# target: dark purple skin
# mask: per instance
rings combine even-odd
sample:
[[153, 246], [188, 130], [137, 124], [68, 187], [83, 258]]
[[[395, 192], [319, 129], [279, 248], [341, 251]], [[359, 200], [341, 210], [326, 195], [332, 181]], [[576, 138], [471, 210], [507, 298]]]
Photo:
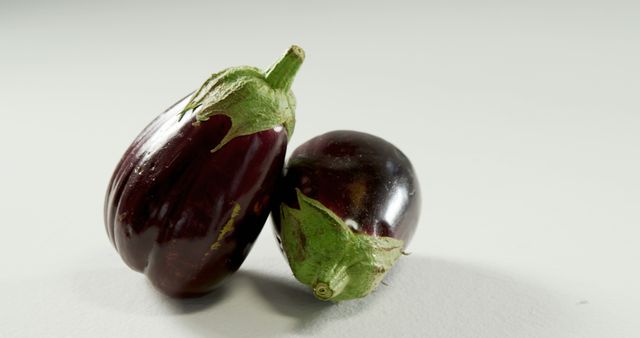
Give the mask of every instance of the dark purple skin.
[[[296, 188], [300, 190], [303, 194], [320, 202], [341, 218], [355, 231], [375, 236], [387, 236], [403, 240], [406, 247], [415, 232], [421, 206], [419, 186], [413, 167], [408, 158], [397, 148], [390, 143], [380, 138], [369, 134], [353, 131], [333, 131], [314, 138], [298, 147], [291, 156], [287, 164], [286, 173], [279, 186], [279, 199], [291, 207], [299, 208], [296, 197]], [[273, 212], [275, 229], [279, 240], [280, 228], [279, 212]]]
[[[245, 259], [264, 224], [270, 210], [272, 194], [283, 165], [287, 141], [286, 129], [281, 127], [235, 138], [215, 152], [211, 152], [222, 139], [230, 127], [230, 119], [219, 114], [194, 126], [194, 114], [188, 113], [178, 122], [179, 113], [189, 100], [188, 96], [159, 116], [144, 129], [127, 150], [115, 170], [108, 188], [105, 203], [105, 224], [111, 241], [128, 266], [137, 271], [145, 273], [156, 288], [169, 296], [178, 297], [197, 296], [211, 291], [227, 276], [236, 271]], [[212, 248], [225, 224], [229, 221], [236, 202], [241, 209], [234, 219], [232, 231], [224, 235], [216, 248]]]

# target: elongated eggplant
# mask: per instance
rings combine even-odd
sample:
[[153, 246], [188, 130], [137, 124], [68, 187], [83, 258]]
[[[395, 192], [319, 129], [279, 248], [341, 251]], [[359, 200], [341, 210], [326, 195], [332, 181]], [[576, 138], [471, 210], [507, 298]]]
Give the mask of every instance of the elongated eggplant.
[[410, 161], [399, 149], [379, 137], [354, 131], [333, 131], [314, 138], [297, 148], [288, 161], [286, 172], [279, 187], [280, 204], [273, 212], [276, 233], [294, 275], [299, 281], [311, 287], [315, 296], [322, 300], [339, 301], [363, 297], [375, 289], [387, 272], [403, 253], [417, 226], [420, 209], [420, 194], [418, 181]]
[[155, 287], [167, 295], [177, 297], [191, 297], [209, 292], [240, 267], [264, 225], [272, 204], [272, 195], [283, 166], [287, 143], [294, 129], [295, 100], [290, 88], [294, 77], [304, 58], [304, 51], [294, 45], [281, 59], [265, 72], [253, 67], [236, 67], [214, 74], [193, 94], [183, 99], [156, 118], [142, 131], [127, 150], [117, 166], [109, 184], [105, 202], [105, 222], [108, 236], [126, 264], [134, 270], [145, 273]]

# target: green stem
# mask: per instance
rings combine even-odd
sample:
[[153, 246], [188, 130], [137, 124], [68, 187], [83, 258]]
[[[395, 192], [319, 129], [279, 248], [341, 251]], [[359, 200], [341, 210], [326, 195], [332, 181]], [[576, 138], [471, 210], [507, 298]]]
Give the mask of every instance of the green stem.
[[321, 300], [329, 300], [338, 297], [346, 287], [350, 280], [350, 279], [346, 272], [347, 266], [337, 265], [327, 273], [322, 273], [319, 279], [312, 285], [314, 296]]
[[279, 90], [289, 91], [297, 72], [304, 60], [305, 56], [304, 50], [298, 46], [293, 45], [289, 49], [282, 57], [282, 58], [268, 69], [265, 74], [266, 80], [272, 87], [274, 89], [281, 89]]

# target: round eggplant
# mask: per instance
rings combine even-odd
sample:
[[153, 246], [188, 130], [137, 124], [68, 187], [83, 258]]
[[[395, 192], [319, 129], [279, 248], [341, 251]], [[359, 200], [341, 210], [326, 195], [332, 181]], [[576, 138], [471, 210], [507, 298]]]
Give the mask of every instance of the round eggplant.
[[155, 287], [165, 294], [175, 297], [190, 297], [207, 293], [240, 267], [261, 230], [271, 209], [274, 191], [283, 166], [287, 143], [294, 129], [295, 100], [290, 88], [294, 77], [304, 58], [304, 51], [294, 45], [277, 63], [265, 72], [252, 67], [234, 67], [212, 75], [199, 90], [183, 99], [156, 118], [135, 139], [116, 167], [107, 190], [104, 210], [106, 230], [111, 241], [126, 264], [134, 270], [145, 273]]
[[285, 174], [278, 188], [280, 204], [273, 212], [276, 234], [294, 275], [299, 281], [311, 287], [315, 296], [322, 300], [339, 301], [363, 297], [370, 293], [380, 282], [399, 257], [415, 232], [420, 211], [420, 191], [415, 172], [409, 160], [399, 149], [379, 137], [355, 131], [333, 131], [314, 138], [297, 148], [289, 159]]

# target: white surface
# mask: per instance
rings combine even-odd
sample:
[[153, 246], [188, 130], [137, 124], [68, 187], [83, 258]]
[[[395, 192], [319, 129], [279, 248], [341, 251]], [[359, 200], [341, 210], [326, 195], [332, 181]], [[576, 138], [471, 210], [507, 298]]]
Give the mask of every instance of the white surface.
[[[114, 336], [262, 336], [573, 337], [640, 337], [640, 273], [638, 268], [640, 225], [640, 5], [635, 1], [599, 1], [458, 2], [388, 2], [385, 6], [367, 3], [295, 2], [270, 4], [174, 2], [173, 6], [153, 2], [136, 4], [105, 2], [0, 2], [0, 216], [0, 336]], [[181, 302], [167, 299], [154, 291], [141, 275], [128, 270], [107, 241], [101, 218], [103, 194], [112, 169], [130, 141], [151, 118], [198, 85], [212, 72], [231, 65], [246, 64], [266, 67], [293, 42], [305, 47], [308, 57], [293, 87], [299, 101], [297, 129], [290, 149], [320, 133], [335, 129], [355, 129], [380, 135], [400, 147], [413, 160], [424, 190], [423, 218], [409, 251], [381, 289], [365, 300], [333, 305], [317, 302], [294, 280], [276, 246], [268, 223], [246, 263], [223, 290], [203, 299]]]

